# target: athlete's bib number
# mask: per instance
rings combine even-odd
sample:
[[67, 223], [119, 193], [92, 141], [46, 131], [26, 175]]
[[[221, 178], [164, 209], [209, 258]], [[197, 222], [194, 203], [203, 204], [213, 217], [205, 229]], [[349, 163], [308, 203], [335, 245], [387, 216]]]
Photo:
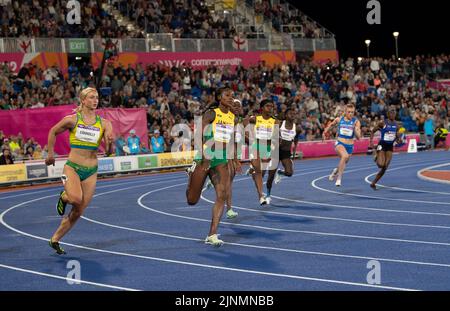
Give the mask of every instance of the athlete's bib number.
[[396, 138], [396, 133], [390, 132], [388, 132], [384, 134], [384, 141], [391, 142], [393, 142]]
[[265, 127], [261, 126], [256, 129], [256, 138], [262, 140], [270, 140], [272, 137], [272, 128], [270, 127]]
[[232, 125], [220, 124], [216, 124], [215, 129], [214, 137], [215, 141], [226, 143], [229, 143], [231, 140], [232, 135], [233, 131], [233, 127]]
[[79, 140], [85, 142], [91, 143], [95, 143], [95, 144], [99, 141], [100, 135], [100, 129], [95, 127], [88, 127], [81, 124], [79, 124], [76, 130], [76, 132], [75, 137]]
[[293, 141], [295, 137], [296, 133], [294, 130], [283, 130], [282, 128], [281, 132], [281, 136], [283, 140], [288, 141]]
[[349, 137], [353, 137], [353, 129], [349, 128], [341, 127], [340, 130], [340, 135]]

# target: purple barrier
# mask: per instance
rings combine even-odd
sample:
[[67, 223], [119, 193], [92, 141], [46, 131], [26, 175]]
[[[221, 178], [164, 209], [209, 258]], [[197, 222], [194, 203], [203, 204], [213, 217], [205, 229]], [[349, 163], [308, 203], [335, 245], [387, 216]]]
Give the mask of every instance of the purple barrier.
[[[44, 148], [48, 140], [48, 133], [51, 128], [64, 117], [74, 113], [75, 105], [66, 105], [64, 106], [58, 106], [35, 109], [27, 109], [0, 111], [0, 129], [4, 132], [5, 136], [16, 135], [21, 132], [24, 139], [32, 137]], [[98, 109], [97, 112], [100, 116], [105, 117], [112, 122], [115, 136], [121, 133], [127, 138], [130, 129], [136, 129], [136, 135], [140, 137], [143, 144], [148, 148], [148, 135], [146, 111], [144, 108], [135, 109]], [[62, 134], [58, 135], [55, 147], [55, 152], [59, 155], [67, 155], [70, 149], [69, 144], [69, 134], [67, 131]]]

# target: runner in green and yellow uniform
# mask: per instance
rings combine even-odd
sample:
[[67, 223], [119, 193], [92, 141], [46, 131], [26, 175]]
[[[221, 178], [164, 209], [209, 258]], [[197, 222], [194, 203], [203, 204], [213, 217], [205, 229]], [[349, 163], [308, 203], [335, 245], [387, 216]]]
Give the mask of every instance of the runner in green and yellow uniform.
[[[267, 183], [271, 185], [275, 177], [276, 170], [276, 166], [271, 165], [272, 153], [272, 140], [276, 131], [275, 131], [280, 122], [273, 117], [275, 105], [271, 99], [261, 101], [260, 106], [262, 113], [256, 116], [253, 116], [244, 121], [244, 125], [254, 124], [254, 132], [253, 143], [251, 140], [250, 156], [251, 164], [250, 168], [247, 172], [248, 175], [252, 175], [258, 194], [260, 205], [270, 204], [270, 192], [267, 197], [263, 195], [263, 165], [269, 167], [275, 166], [273, 170], [269, 168], [269, 175]], [[272, 188], [268, 188], [269, 192]]]
[[220, 246], [224, 243], [219, 239], [217, 233], [224, 206], [229, 194], [229, 183], [230, 179], [228, 166], [228, 162], [234, 158], [233, 154], [228, 155], [227, 147], [233, 140], [235, 121], [235, 116], [231, 110], [233, 107], [233, 91], [228, 88], [223, 88], [218, 90], [217, 97], [219, 104], [218, 108], [209, 110], [203, 115], [202, 122], [202, 127], [204, 135], [203, 153], [199, 157], [188, 171], [189, 179], [186, 195], [188, 204], [193, 205], [197, 204], [200, 198], [203, 186], [207, 177], [209, 176], [214, 186], [216, 193], [216, 200], [214, 205], [211, 224], [209, 233], [204, 242], [209, 245]]
[[56, 139], [56, 135], [60, 134], [67, 130], [70, 131], [70, 144], [71, 150], [63, 171], [62, 179], [64, 186], [64, 190], [60, 194], [56, 208], [59, 215], [64, 216], [66, 205], [71, 204], [72, 208], [68, 216], [64, 217], [59, 227], [52, 237], [49, 242], [50, 246], [59, 254], [66, 254], [59, 244], [61, 239], [74, 225], [81, 216], [93, 197], [96, 187], [98, 162], [97, 155], [98, 149], [103, 138], [105, 141], [107, 155], [112, 150], [113, 138], [113, 131], [111, 122], [98, 116], [95, 111], [98, 104], [98, 93], [96, 89], [92, 88], [86, 88], [80, 92], [80, 105], [77, 109], [76, 114], [65, 117], [50, 130], [48, 137], [48, 155], [45, 161], [46, 165], [54, 165], [55, 161], [54, 156], [54, 147]]

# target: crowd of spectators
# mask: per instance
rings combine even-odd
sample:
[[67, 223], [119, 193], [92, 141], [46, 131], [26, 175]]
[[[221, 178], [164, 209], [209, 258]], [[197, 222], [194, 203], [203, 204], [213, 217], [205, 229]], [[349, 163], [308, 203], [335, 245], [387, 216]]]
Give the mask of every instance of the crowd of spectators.
[[265, 20], [271, 21], [273, 28], [280, 32], [290, 33], [293, 37], [308, 38], [320, 38], [328, 36], [320, 25], [310, 19], [304, 14], [301, 11], [294, 9], [286, 3], [279, 2], [276, 4], [272, 5], [271, 1], [267, 0], [246, 0], [254, 6], [255, 14], [263, 16]]
[[[335, 64], [329, 63], [318, 64], [305, 59], [289, 64], [269, 68], [264, 62], [248, 67], [239, 66], [234, 70], [228, 67], [220, 68], [211, 66], [203, 70], [196, 70], [186, 65], [171, 68], [160, 65], [147, 65], [139, 64], [127, 66], [108, 64], [104, 72], [100, 90], [109, 90], [110, 96], [102, 96], [100, 107], [141, 107], [147, 110], [149, 137], [140, 137], [140, 142], [134, 144], [138, 150], [132, 152], [153, 152], [170, 151], [174, 140], [178, 138], [179, 133], [172, 130], [175, 124], [185, 124], [193, 130], [195, 116], [215, 101], [214, 93], [217, 88], [228, 85], [235, 91], [236, 97], [242, 101], [245, 115], [256, 113], [259, 109], [259, 102], [265, 98], [272, 98], [277, 105], [279, 118], [288, 107], [297, 110], [297, 122], [302, 129], [299, 139], [308, 141], [321, 139], [323, 130], [331, 120], [342, 112], [346, 103], [353, 103], [357, 108], [357, 117], [361, 120], [363, 134], [367, 136], [371, 128], [386, 116], [389, 106], [396, 107], [398, 119], [408, 132], [420, 132], [427, 136], [429, 145], [433, 145], [433, 132], [440, 128], [448, 129], [450, 113], [449, 89], [439, 90], [430, 86], [430, 79], [448, 78], [450, 74], [450, 55], [420, 56], [398, 60], [374, 58], [368, 59], [347, 59]], [[82, 86], [91, 83], [90, 76], [83, 77], [82, 70], [75, 71], [70, 79], [61, 75], [55, 67], [48, 69], [56, 71], [52, 80], [47, 79], [36, 67], [23, 71], [21, 78], [6, 74], [8, 65], [4, 64], [1, 69], [0, 109], [35, 108], [45, 106], [77, 102], [76, 95]], [[27, 157], [27, 150], [22, 144], [17, 155]], [[150, 150], [142, 150], [144, 139], [149, 139]], [[130, 133], [120, 133], [126, 145]], [[22, 88], [14, 87], [18, 80], [22, 80]], [[15, 141], [14, 137], [8, 137], [9, 141]]]
[[65, 37], [83, 38], [87, 37], [94, 38], [98, 37], [107, 38], [115, 38], [144, 37], [140, 31], [129, 31], [125, 26], [119, 26], [116, 20], [105, 10], [103, 5], [107, 3], [107, 0], [93, 0], [79, 1], [80, 5], [80, 24], [67, 22], [68, 13], [72, 10], [66, 7], [68, 0], [3, 0], [0, 4], [0, 37], [54, 37], [58, 38]]
[[205, 1], [197, 0], [157, 0], [153, 1], [141, 0], [117, 0], [113, 2], [114, 7], [120, 11], [122, 15], [127, 17], [147, 33], [172, 33], [175, 38], [200, 38], [215, 39], [232, 38], [236, 33], [230, 22], [229, 17], [213, 10], [208, 7]]

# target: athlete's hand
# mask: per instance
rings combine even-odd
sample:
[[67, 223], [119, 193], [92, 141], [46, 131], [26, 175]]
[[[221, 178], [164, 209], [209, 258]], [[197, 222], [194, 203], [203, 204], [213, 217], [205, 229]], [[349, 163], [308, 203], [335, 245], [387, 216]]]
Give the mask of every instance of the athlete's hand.
[[48, 166], [53, 165], [54, 167], [55, 163], [55, 160], [53, 156], [48, 155], [45, 161], [45, 164]]

